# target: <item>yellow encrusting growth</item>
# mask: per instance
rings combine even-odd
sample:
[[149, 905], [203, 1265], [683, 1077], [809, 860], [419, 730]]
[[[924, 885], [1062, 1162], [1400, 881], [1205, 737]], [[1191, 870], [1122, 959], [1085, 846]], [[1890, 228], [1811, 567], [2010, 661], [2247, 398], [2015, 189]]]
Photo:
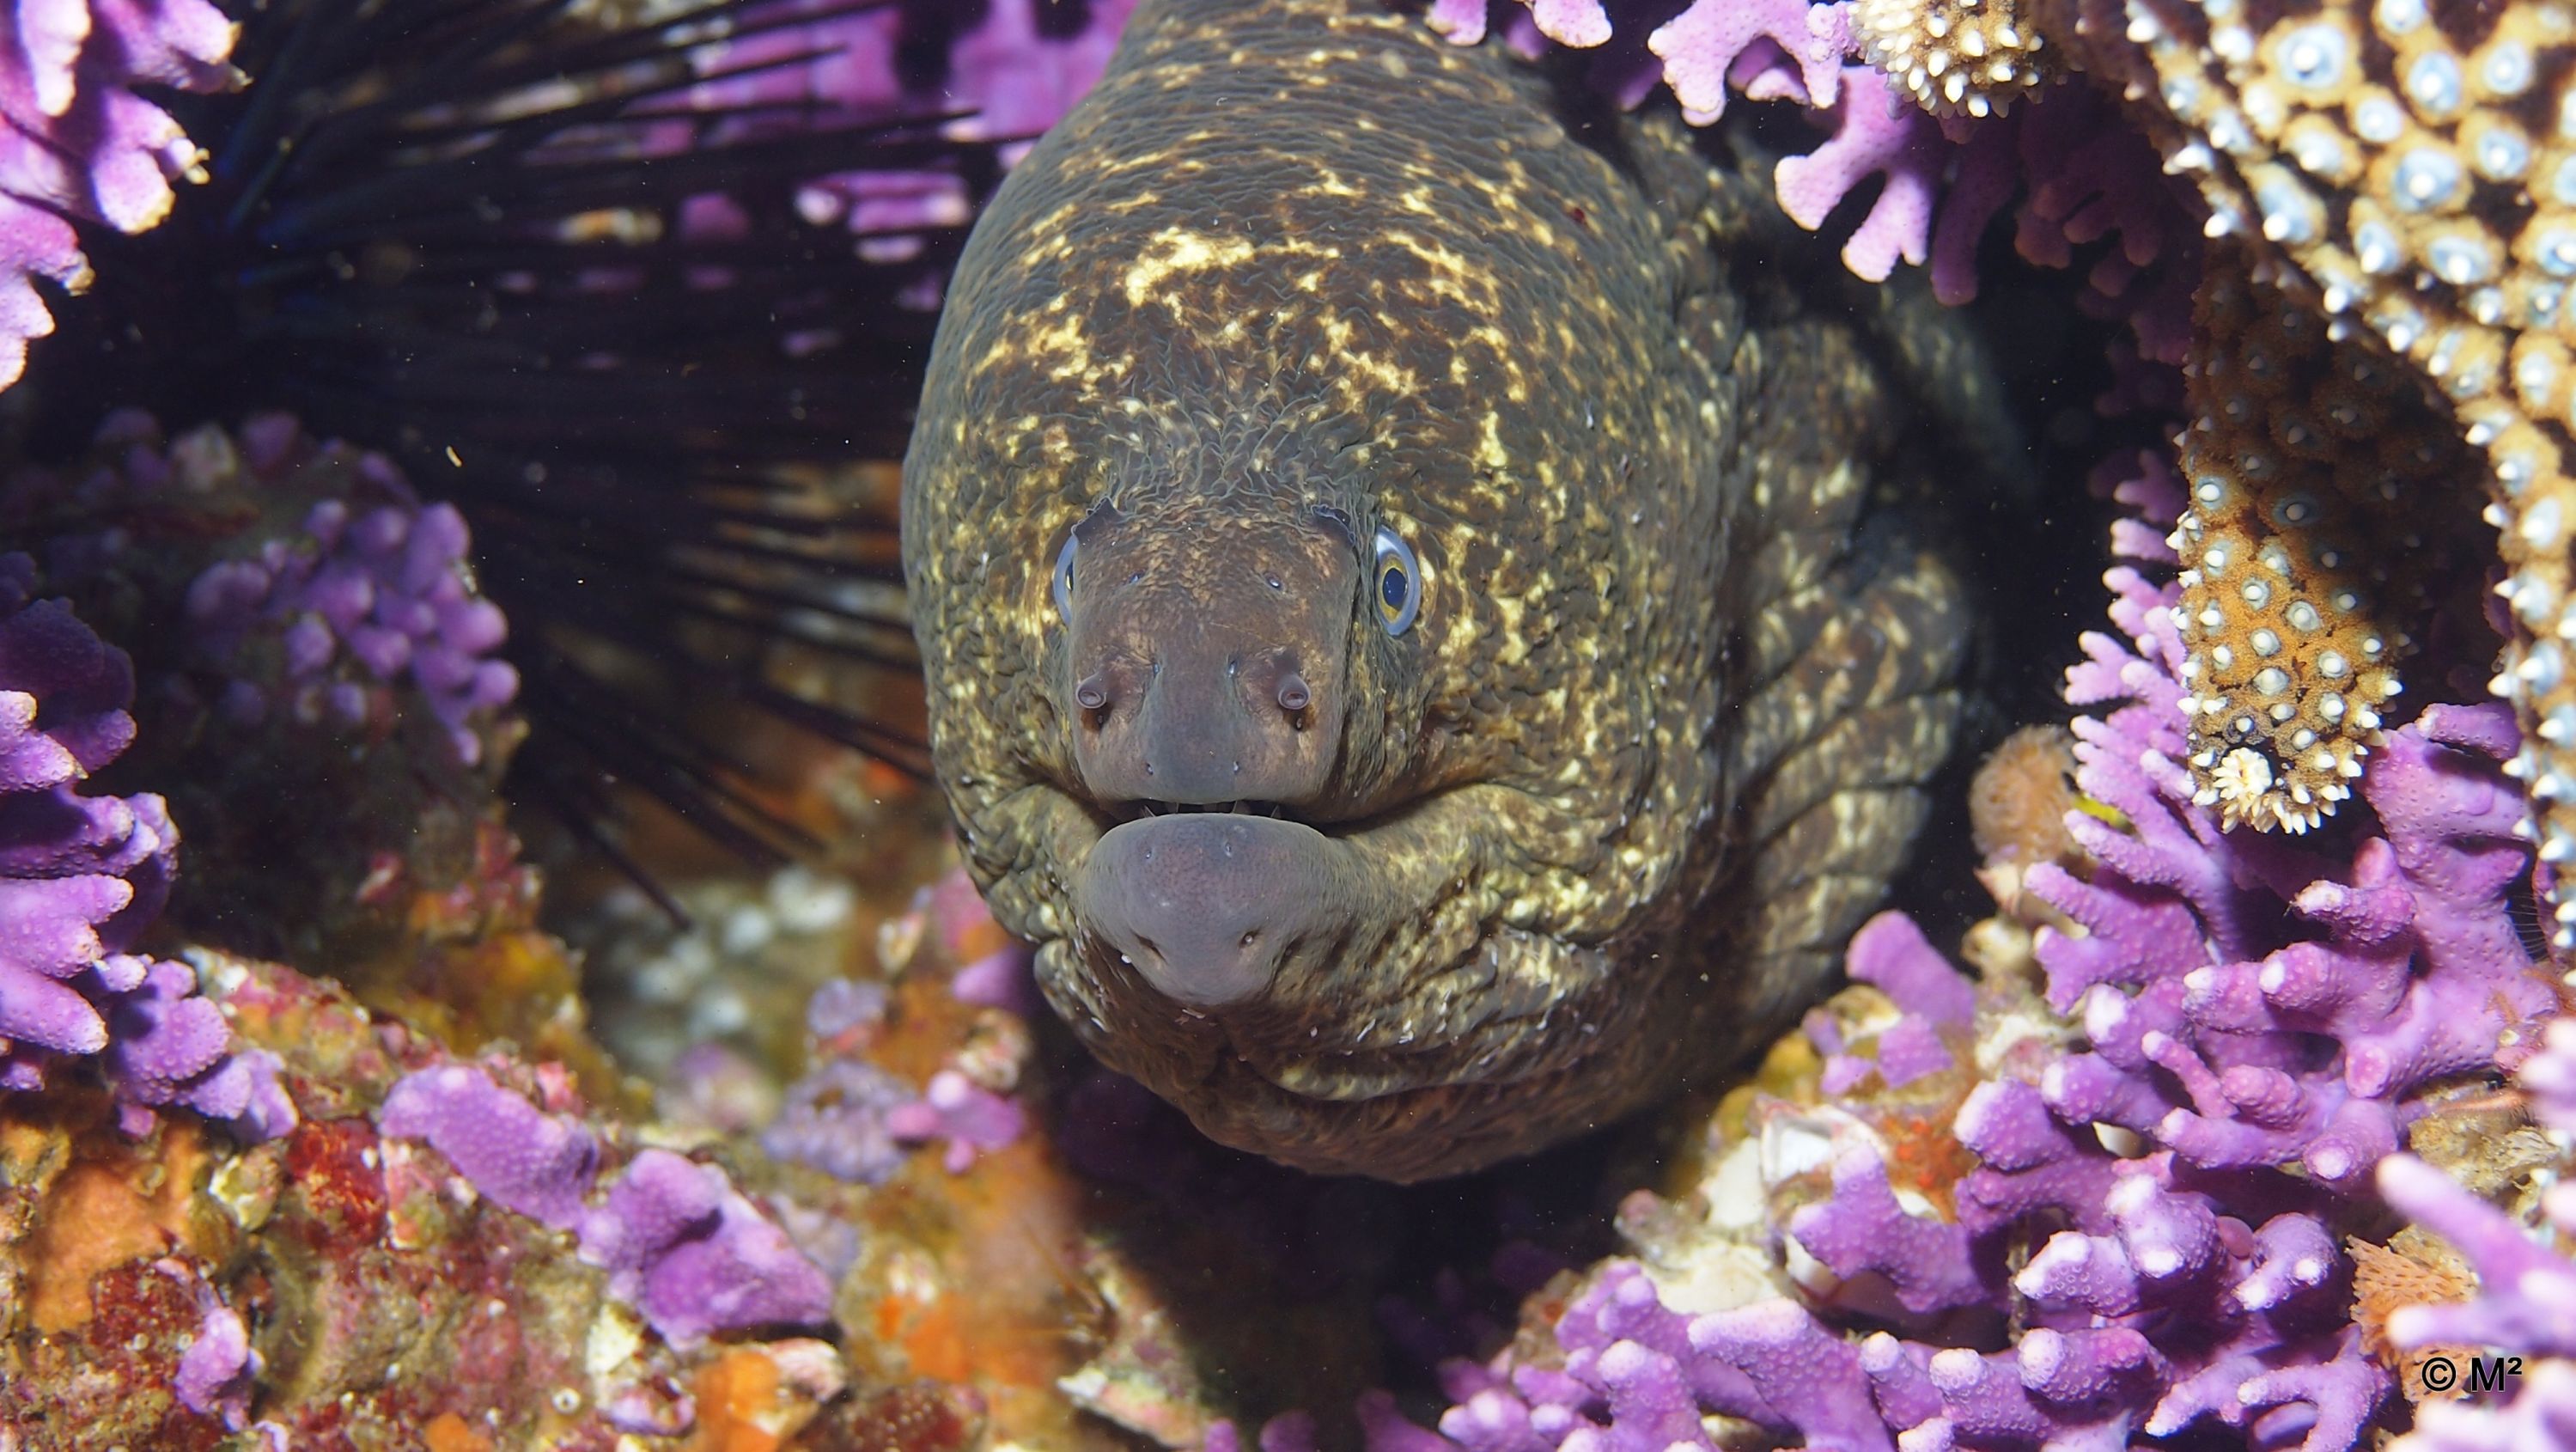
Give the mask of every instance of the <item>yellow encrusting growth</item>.
[[2395, 664], [2412, 643], [2402, 624], [2427, 613], [2420, 580], [2407, 567], [2426, 547], [2409, 529], [2410, 507], [2432, 496], [2466, 467], [2466, 453], [2409, 378], [2363, 339], [2330, 342], [2324, 320], [2245, 278], [2221, 256], [2199, 298], [2187, 386], [2193, 421], [2181, 440], [2187, 506], [2172, 540], [2183, 565], [2177, 623], [2188, 653], [2183, 669], [2191, 769], [2201, 804], [2218, 807], [2223, 825], [2305, 832], [2346, 799], [2380, 733], [2382, 710], [2401, 689]]
[[2354, 1321], [2362, 1332], [2364, 1346], [2396, 1375], [2399, 1387], [2410, 1403], [2431, 1399], [2456, 1400], [2462, 1394], [2455, 1389], [2434, 1392], [2422, 1375], [2426, 1362], [2445, 1355], [2457, 1360], [2476, 1357], [2476, 1348], [2434, 1346], [2402, 1350], [2387, 1336], [2387, 1320], [2400, 1307], [2460, 1303], [2473, 1299], [2479, 1287], [2475, 1273], [2454, 1248], [2413, 1224], [2402, 1228], [2385, 1247], [2355, 1237], [2346, 1242], [2354, 1262]]
[[2064, 74], [2057, 53], [2028, 19], [2029, 0], [1856, 0], [1850, 8], [1851, 31], [1871, 63], [1906, 89], [1922, 107], [1938, 115], [1994, 116]]
[[2031, 725], [2016, 730], [1992, 750], [1971, 781], [1968, 802], [1972, 839], [1981, 859], [2024, 867], [2061, 859], [2073, 860], [2078, 849], [2064, 822], [2068, 813], [2079, 808], [2072, 777], [2075, 767], [2072, 733], [2060, 725]]
[[[2513, 628], [2491, 688], [2516, 706], [2526, 745], [2508, 770], [2530, 785], [2534, 818], [2523, 827], [2549, 864], [2576, 862], [2576, 679], [2564, 655], [2576, 640], [2576, 554], [2569, 548], [2576, 511], [2576, 401], [2568, 365], [2576, 259], [2576, 11], [2561, 0], [2442, 6], [2426, 0], [2319, 0], [2255, 7], [2236, 0], [2114, 7], [2100, 19], [2085, 0], [2048, 0], [2039, 22], [2077, 68], [2114, 95], [2210, 207], [2209, 235], [2241, 240], [2248, 251], [2226, 267], [2271, 278], [2336, 341], [2366, 338], [2440, 404], [2446, 437], [2464, 440], [2477, 466], [2429, 483], [2430, 495], [2457, 513], [2482, 484], [2505, 573], [2500, 587]], [[2576, 948], [2576, 896], [2549, 903], [2556, 946]]]

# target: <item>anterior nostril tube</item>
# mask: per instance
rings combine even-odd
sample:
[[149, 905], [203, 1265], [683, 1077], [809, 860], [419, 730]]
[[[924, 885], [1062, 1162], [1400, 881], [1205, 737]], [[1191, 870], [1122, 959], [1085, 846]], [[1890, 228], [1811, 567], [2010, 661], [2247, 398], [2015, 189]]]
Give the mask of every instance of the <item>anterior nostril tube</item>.
[[1283, 711], [1294, 713], [1304, 710], [1311, 702], [1311, 693], [1307, 684], [1298, 673], [1290, 672], [1279, 683], [1276, 695], [1277, 703]]
[[1106, 687], [1096, 675], [1079, 682], [1074, 693], [1078, 706], [1087, 711], [1099, 711], [1105, 709], [1110, 701]]

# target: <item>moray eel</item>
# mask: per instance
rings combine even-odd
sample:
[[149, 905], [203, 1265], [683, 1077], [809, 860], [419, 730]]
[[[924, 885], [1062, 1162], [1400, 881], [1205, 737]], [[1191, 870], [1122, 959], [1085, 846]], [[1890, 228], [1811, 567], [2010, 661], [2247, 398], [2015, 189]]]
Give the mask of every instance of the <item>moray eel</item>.
[[1907, 378], [1957, 372], [1940, 339], [1907, 347], [1836, 270], [1781, 264], [1777, 210], [1754, 168], [1710, 164], [1676, 123], [1576, 113], [1538, 69], [1496, 47], [1458, 48], [1368, 0], [1146, 0], [1098, 88], [1012, 172], [970, 237], [947, 300], [904, 473], [903, 560], [930, 689], [933, 755], [973, 874], [1004, 926], [1034, 942], [1043, 993], [1095, 1055], [1181, 1107], [1212, 1137], [1308, 1169], [1412, 1180], [1470, 1170], [1601, 1124], [1737, 1061], [1830, 980], [1846, 935], [1883, 894], [1958, 728], [1968, 610], [1937, 553], [1866, 521], [1906, 476]]

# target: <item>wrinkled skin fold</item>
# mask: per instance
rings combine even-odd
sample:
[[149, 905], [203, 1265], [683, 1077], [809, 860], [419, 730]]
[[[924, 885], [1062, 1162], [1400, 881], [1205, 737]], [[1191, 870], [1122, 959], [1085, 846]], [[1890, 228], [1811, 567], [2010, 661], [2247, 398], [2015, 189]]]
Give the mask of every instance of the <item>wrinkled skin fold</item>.
[[1040, 986], [1085, 1044], [1225, 1141], [1310, 1169], [1413, 1179], [1467, 1171], [1594, 1127], [1733, 1062], [1816, 990], [1902, 856], [1956, 727], [1967, 616], [1951, 573], [1876, 513], [1924, 464], [1899, 450], [1920, 378], [1974, 373], [1956, 338], [1795, 269], [1765, 192], [1692, 152], [1676, 124], [1570, 115], [1546, 80], [1496, 46], [1462, 50], [1364, 0], [1147, 0], [1099, 88], [1013, 173], [971, 239], [949, 297], [904, 478], [905, 565], [931, 690], [933, 749], [972, 871], [1003, 923], [1037, 943]]

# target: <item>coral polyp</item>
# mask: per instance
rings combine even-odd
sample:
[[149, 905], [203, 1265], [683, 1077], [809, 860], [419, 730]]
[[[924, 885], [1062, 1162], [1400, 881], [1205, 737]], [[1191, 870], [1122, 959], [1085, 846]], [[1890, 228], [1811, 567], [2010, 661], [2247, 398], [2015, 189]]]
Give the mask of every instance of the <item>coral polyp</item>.
[[2431, 611], [2424, 583], [2432, 571], [2419, 501], [2467, 468], [2468, 452], [2394, 365], [2363, 340], [2329, 341], [2325, 324], [2276, 292], [2220, 271], [2201, 290], [2186, 396], [2193, 413], [2180, 453], [2189, 498], [2172, 541], [2183, 562], [2179, 619], [2187, 649], [2189, 756], [2201, 805], [2218, 807], [2222, 825], [2306, 832], [2349, 797], [2402, 686], [2397, 668]]
[[[2211, 207], [2213, 227], [2245, 239], [2259, 260], [2291, 283], [2297, 303], [2337, 331], [2365, 332], [2441, 403], [2450, 436], [2466, 441], [2479, 468], [2449, 475], [2440, 496], [2465, 512], [2482, 492], [2515, 628], [2493, 688], [2515, 704], [2527, 741], [2516, 775], [2536, 785], [2533, 833], [2552, 865], [2576, 851], [2576, 799], [2560, 714], [2574, 689], [2561, 659], [2570, 563], [2567, 380], [2561, 345], [2569, 237], [2566, 101], [2576, 24], [2558, 4], [2523, 4], [2472, 14], [2410, 0], [2365, 5], [2339, 2], [2278, 14], [2232, 5], [2193, 6], [2084, 45], [2141, 100], [2142, 119]], [[2576, 902], [2557, 902], [2557, 946], [2576, 942]]]
[[1979, 118], [2006, 113], [2016, 101], [2063, 77], [2064, 69], [2046, 35], [2025, 12], [2037, 8], [2025, 0], [1854, 0], [1849, 17], [1854, 36], [1867, 60], [1901, 84], [1916, 104], [1935, 115], [1962, 114]]

